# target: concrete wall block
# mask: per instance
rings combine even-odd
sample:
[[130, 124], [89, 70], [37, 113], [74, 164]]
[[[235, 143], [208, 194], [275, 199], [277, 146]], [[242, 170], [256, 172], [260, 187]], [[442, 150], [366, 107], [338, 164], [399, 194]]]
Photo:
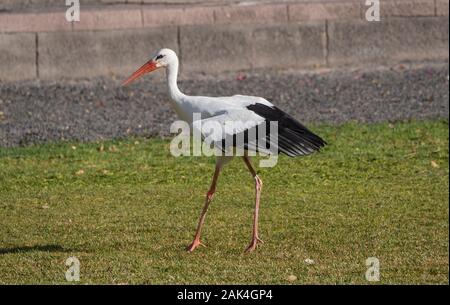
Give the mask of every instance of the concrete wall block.
[[340, 21], [330, 22], [328, 29], [329, 31], [329, 61], [332, 66], [341, 65], [352, 65], [356, 63], [362, 64], [375, 63], [382, 63], [405, 60], [419, 60], [448, 59], [448, 47], [449, 23], [448, 18], [423, 17], [421, 18], [393, 18], [378, 22], [356, 21]]
[[253, 30], [253, 45], [254, 49], [253, 64], [254, 68], [302, 68], [316, 66], [322, 66], [326, 64], [325, 52], [326, 48], [325, 21], [275, 26], [258, 27]]
[[273, 5], [262, 5], [230, 6], [226, 6], [218, 7], [214, 9], [215, 19], [216, 23], [260, 23], [287, 22], [287, 10], [285, 5], [271, 4]]
[[108, 9], [104, 10], [82, 10], [80, 14], [80, 22], [74, 22], [74, 30], [94, 30], [117, 29], [139, 28], [142, 27], [142, 23], [141, 10], [139, 9]]
[[214, 24], [214, 18], [213, 9], [208, 7], [188, 7], [186, 8], [177, 8], [161, 9], [147, 8], [143, 9], [143, 17], [144, 27], [149, 27], [167, 25], [179, 25], [202, 24]]
[[434, 16], [435, 13], [434, 8], [434, 0], [393, 0], [389, 1], [380, 1], [380, 15], [381, 19], [387, 16], [401, 16], [405, 17], [410, 16]]
[[[380, 1], [380, 19], [382, 20], [387, 18], [396, 17], [402, 17], [435, 16], [435, 5], [434, 0], [390, 0], [388, 1]], [[361, 15], [363, 19], [365, 19], [365, 15], [370, 6], [366, 5], [362, 1], [361, 8]]]
[[230, 71], [249, 69], [252, 67], [252, 35], [250, 27], [230, 26], [190, 26], [182, 27], [180, 32], [181, 40], [180, 49], [181, 47], [182, 65], [183, 71], [190, 72], [207, 72]]
[[289, 21], [323, 20], [342, 19], [359, 19], [361, 16], [361, 2], [309, 2], [303, 3], [289, 4]]
[[436, 0], [436, 14], [439, 16], [449, 16], [449, 0]]
[[49, 33], [39, 34], [39, 65], [41, 78], [46, 79], [89, 77], [104, 75], [112, 76], [117, 75], [127, 75], [133, 72], [150, 58], [153, 52], [163, 47], [173, 48], [177, 52], [177, 28], [156, 28], [154, 29], [146, 29], [119, 31], [80, 32], [62, 33]]
[[35, 34], [23, 33], [18, 34], [0, 34], [0, 81], [9, 81], [25, 79], [31, 79], [36, 77], [36, 38]]
[[71, 31], [71, 23], [66, 20], [64, 11], [60, 11], [58, 12], [25, 13], [21, 14], [0, 14], [0, 32], [36, 32], [59, 31]]

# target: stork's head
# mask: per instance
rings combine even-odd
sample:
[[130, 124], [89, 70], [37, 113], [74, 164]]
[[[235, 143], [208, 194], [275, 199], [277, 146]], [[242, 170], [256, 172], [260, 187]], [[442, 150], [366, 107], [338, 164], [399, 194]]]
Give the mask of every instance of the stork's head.
[[147, 63], [146, 63], [125, 80], [122, 85], [127, 85], [129, 84], [143, 75], [151, 72], [156, 70], [160, 68], [165, 68], [174, 63], [178, 63], [178, 59], [176, 54], [172, 49], [163, 48], [156, 52]]

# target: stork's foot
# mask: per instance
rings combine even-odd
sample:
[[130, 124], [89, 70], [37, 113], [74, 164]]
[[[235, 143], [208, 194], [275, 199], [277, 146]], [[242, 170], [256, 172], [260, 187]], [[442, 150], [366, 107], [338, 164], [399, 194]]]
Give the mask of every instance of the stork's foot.
[[190, 253], [191, 252], [192, 252], [199, 246], [207, 247], [202, 243], [201, 243], [199, 239], [194, 239], [194, 240], [186, 249], [186, 251]]
[[251, 242], [247, 248], [246, 248], [245, 252], [248, 253], [254, 251], [257, 247], [257, 245], [261, 243], [261, 244], [265, 243], [257, 236], [255, 237], [253, 237]]

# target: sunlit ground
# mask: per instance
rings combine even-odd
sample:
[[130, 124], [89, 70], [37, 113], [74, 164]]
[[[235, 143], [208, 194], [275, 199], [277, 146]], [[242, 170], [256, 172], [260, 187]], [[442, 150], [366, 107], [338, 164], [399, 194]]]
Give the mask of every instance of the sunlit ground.
[[275, 168], [260, 168], [259, 174], [264, 182], [260, 215], [260, 236], [266, 242], [250, 255], [242, 253], [250, 240], [254, 196], [253, 181], [242, 161], [237, 158], [228, 165], [220, 178], [217, 193], [208, 213], [202, 239], [207, 246], [189, 254], [183, 250], [191, 241], [214, 168], [214, 159], [203, 157], [174, 157], [170, 155], [168, 140], [138, 138], [94, 143], [59, 143], [19, 148], [0, 148], [0, 283], [65, 283], [66, 259], [74, 255], [80, 262], [80, 283], [210, 284], [223, 283], [293, 284], [314, 283], [367, 283], [365, 262], [368, 257], [376, 257], [380, 263], [380, 283], [448, 283], [449, 265], [449, 208], [448, 121], [365, 125], [352, 123], [339, 126], [318, 126], [311, 128], [330, 143], [321, 153], [294, 159], [282, 156]]

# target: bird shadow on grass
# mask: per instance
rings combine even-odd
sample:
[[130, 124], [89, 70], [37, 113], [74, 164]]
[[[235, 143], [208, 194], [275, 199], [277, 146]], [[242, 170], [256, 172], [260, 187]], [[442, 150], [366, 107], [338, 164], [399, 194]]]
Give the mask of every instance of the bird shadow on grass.
[[38, 252], [73, 252], [76, 250], [62, 247], [63, 246], [53, 244], [50, 244], [46, 245], [41, 245], [25, 246], [21, 246], [5, 248], [0, 248], [0, 255], [16, 253]]

